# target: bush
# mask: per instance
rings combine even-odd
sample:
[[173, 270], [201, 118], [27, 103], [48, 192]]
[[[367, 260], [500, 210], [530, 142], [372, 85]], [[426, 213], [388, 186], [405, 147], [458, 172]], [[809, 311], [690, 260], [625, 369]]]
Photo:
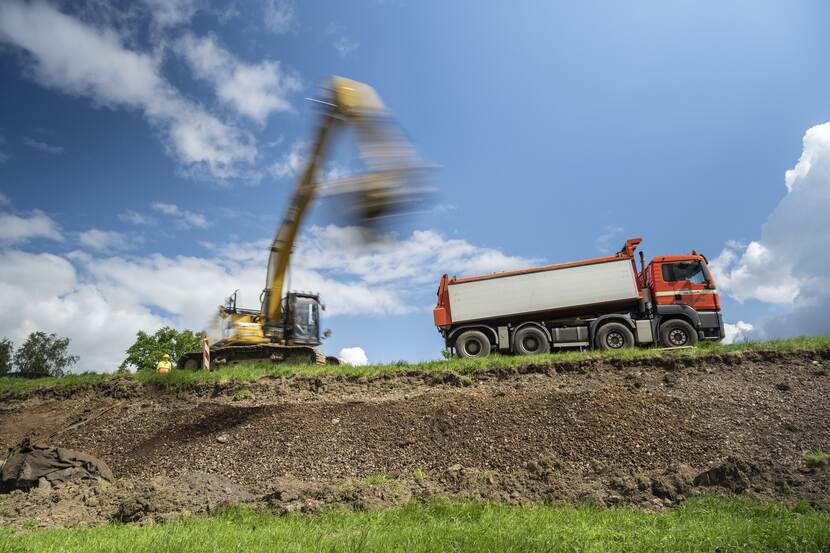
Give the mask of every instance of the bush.
[[134, 343], [126, 352], [127, 356], [120, 366], [118, 371], [124, 371], [131, 367], [141, 370], [154, 370], [158, 362], [166, 352], [171, 355], [171, 360], [174, 364], [179, 357], [185, 353], [193, 351], [200, 351], [202, 347], [202, 341], [207, 335], [203, 332], [194, 332], [190, 330], [176, 330], [169, 327], [163, 327], [151, 335], [143, 331], [138, 332]]

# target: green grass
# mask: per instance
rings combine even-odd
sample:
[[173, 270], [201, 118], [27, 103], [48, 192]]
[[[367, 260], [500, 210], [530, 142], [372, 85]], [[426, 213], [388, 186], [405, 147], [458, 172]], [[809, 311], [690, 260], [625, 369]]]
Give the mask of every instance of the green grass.
[[[168, 388], [185, 387], [194, 383], [250, 382], [264, 376], [287, 376], [298, 375], [311, 376], [340, 375], [350, 377], [371, 376], [412, 371], [438, 374], [450, 371], [462, 376], [488, 369], [509, 369], [532, 363], [561, 362], [573, 362], [594, 359], [639, 359], [660, 356], [694, 356], [758, 350], [785, 352], [830, 348], [830, 337], [802, 337], [790, 339], [759, 342], [749, 342], [727, 345], [714, 342], [705, 342], [694, 348], [667, 351], [654, 348], [634, 348], [618, 351], [567, 351], [535, 356], [492, 355], [482, 359], [443, 359], [409, 363], [401, 362], [355, 367], [346, 365], [338, 366], [243, 364], [220, 368], [210, 372], [173, 371], [165, 376], [151, 371], [143, 371], [123, 376], [128, 383], [141, 383]], [[116, 375], [87, 373], [81, 374], [30, 380], [0, 377], [0, 391], [24, 391], [38, 388], [68, 386], [85, 386], [116, 377]]]
[[102, 551], [137, 553], [163, 551], [171, 553], [232, 551], [351, 552], [431, 551], [474, 552], [685, 552], [821, 552], [830, 549], [830, 515], [809, 508], [793, 509], [779, 505], [745, 500], [698, 497], [678, 508], [657, 514], [629, 509], [597, 509], [586, 507], [512, 507], [507, 505], [437, 501], [426, 504], [410, 503], [400, 509], [363, 512], [335, 511], [311, 517], [293, 515], [282, 518], [238, 508], [212, 518], [192, 518], [166, 525], [135, 526], [109, 525], [91, 529], [28, 530], [0, 529], [0, 552], [44, 551], [88, 553]]
[[805, 454], [803, 458], [806, 466], [811, 468], [815, 467], [822, 466], [830, 462], [830, 453], [825, 452], [821, 451], [812, 451]]

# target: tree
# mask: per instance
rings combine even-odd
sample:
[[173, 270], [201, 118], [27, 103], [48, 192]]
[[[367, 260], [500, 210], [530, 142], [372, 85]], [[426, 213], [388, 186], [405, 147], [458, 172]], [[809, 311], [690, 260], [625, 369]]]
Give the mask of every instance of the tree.
[[13, 342], [7, 338], [3, 338], [0, 342], [0, 375], [5, 375], [12, 371]]
[[120, 372], [126, 370], [130, 367], [134, 367], [138, 370], [154, 370], [158, 361], [162, 358], [164, 353], [169, 353], [174, 364], [180, 356], [187, 352], [200, 351], [202, 347], [202, 340], [206, 338], [206, 332], [194, 332], [190, 330], [184, 330], [178, 331], [169, 327], [163, 327], [151, 335], [143, 331], [137, 332], [135, 343], [126, 350], [127, 357], [119, 367]]
[[70, 338], [62, 338], [53, 333], [47, 335], [44, 331], [38, 331], [31, 333], [14, 355], [14, 365], [19, 372], [56, 376], [62, 376], [67, 368], [75, 364], [79, 360], [78, 356], [70, 355], [68, 351]]

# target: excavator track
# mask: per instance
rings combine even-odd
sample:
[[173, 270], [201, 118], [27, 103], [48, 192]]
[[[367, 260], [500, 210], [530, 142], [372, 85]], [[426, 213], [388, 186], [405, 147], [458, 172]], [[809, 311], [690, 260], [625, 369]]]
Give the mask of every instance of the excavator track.
[[[246, 345], [211, 348], [210, 353], [212, 367], [245, 363], [298, 364], [324, 365], [329, 364], [340, 364], [328, 362], [328, 358], [321, 352], [314, 347], [297, 345], [293, 346], [288, 346], [276, 344], [264, 344], [260, 345]], [[184, 370], [198, 370], [202, 368], [202, 352], [192, 352], [182, 355], [177, 364], [177, 368]]]

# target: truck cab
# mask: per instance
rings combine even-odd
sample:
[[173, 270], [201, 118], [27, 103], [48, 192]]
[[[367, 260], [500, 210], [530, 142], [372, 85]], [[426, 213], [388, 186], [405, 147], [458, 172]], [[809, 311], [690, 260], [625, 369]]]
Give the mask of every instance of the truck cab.
[[699, 255], [693, 251], [690, 255], [657, 256], [644, 268], [640, 279], [652, 295], [655, 314], [662, 317], [669, 317], [673, 315], [691, 315], [692, 310], [700, 322], [698, 328], [702, 339], [720, 339], [724, 337], [722, 320], [720, 313], [720, 299], [705, 256]]

